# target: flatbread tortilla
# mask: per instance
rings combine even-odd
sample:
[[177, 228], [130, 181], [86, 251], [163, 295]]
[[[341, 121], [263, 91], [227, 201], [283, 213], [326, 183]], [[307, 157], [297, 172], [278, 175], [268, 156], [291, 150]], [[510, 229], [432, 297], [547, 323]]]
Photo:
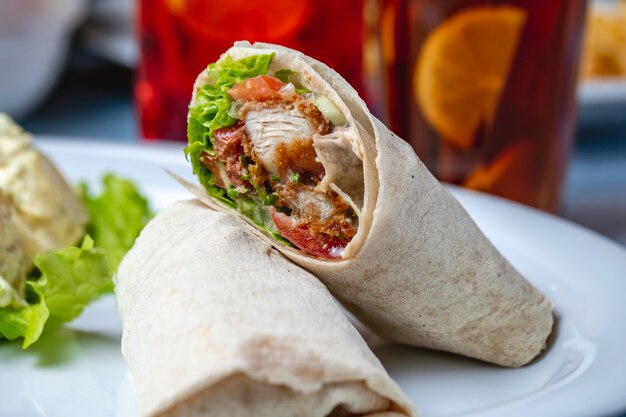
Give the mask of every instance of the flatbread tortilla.
[[116, 277], [116, 298], [123, 324], [122, 351], [128, 364], [138, 400], [138, 409], [141, 416], [288, 417], [361, 416], [396, 417], [417, 415], [414, 407], [388, 375], [327, 290], [314, 276], [291, 263], [269, 245], [242, 227], [234, 217], [210, 210], [197, 201], [176, 203], [160, 213], [147, 226], [121, 264]]

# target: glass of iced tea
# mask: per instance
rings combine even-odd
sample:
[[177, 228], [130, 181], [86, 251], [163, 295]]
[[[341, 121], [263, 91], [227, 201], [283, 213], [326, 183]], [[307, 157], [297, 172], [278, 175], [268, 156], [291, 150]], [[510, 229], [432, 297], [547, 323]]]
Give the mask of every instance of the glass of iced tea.
[[138, 0], [137, 23], [140, 42], [140, 61], [135, 88], [135, 95], [142, 136], [148, 139], [163, 139], [186, 140], [186, 115], [194, 80], [206, 65], [214, 61], [237, 40], [259, 41], [279, 44], [300, 50], [332, 67], [352, 83], [358, 90], [362, 91], [361, 57], [362, 19], [363, 0], [226, 0]]
[[380, 96], [385, 100], [383, 118], [395, 131], [410, 142], [420, 157], [440, 180], [495, 194], [549, 211], [557, 211], [561, 185], [575, 126], [575, 93], [580, 45], [587, 0], [368, 0], [375, 4], [379, 12], [375, 27], [380, 46], [378, 74], [370, 72], [370, 76], [384, 80]]

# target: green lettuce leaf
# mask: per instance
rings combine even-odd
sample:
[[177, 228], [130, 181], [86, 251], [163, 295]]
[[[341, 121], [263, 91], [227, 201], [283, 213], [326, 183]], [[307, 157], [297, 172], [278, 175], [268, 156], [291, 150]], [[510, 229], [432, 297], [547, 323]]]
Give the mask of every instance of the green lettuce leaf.
[[110, 271], [115, 272], [119, 264], [126, 253], [132, 246], [136, 238], [153, 215], [149, 207], [148, 201], [142, 196], [135, 185], [130, 181], [108, 173], [102, 179], [102, 192], [97, 196], [91, 195], [86, 185], [82, 183], [83, 199], [90, 215], [90, 222], [87, 228], [87, 233], [93, 238], [96, 247], [101, 248], [106, 252]]
[[238, 210], [243, 214], [252, 220], [252, 221], [276, 240], [288, 246], [292, 246], [292, 244], [282, 236], [276, 227], [265, 205], [261, 202], [246, 196], [241, 196], [235, 200]]
[[26, 299], [0, 308], [0, 336], [10, 340], [23, 338], [22, 347], [26, 348], [38, 340], [43, 331], [55, 328], [78, 317], [87, 305], [102, 295], [113, 291], [112, 275], [126, 252], [131, 248], [140, 232], [152, 216], [147, 200], [142, 196], [132, 182], [109, 174], [103, 178], [102, 194], [92, 196], [86, 186], [82, 184], [84, 200], [90, 214], [90, 223], [87, 228], [88, 232], [80, 247], [69, 247], [58, 251], [36, 255], [34, 262], [36, 268], [27, 281]]
[[69, 247], [56, 252], [37, 255], [34, 261], [35, 265], [41, 273], [41, 277], [32, 283], [33, 287], [37, 289], [49, 311], [49, 317], [46, 327], [52, 328], [76, 318], [88, 304], [102, 295], [113, 291], [113, 284], [105, 250], [94, 247], [94, 241], [87, 235], [80, 247]]
[[21, 308], [0, 308], [0, 334], [11, 341], [20, 337], [24, 339], [22, 345], [25, 348], [37, 341], [44, 329], [51, 329], [76, 318], [89, 303], [104, 294], [112, 291], [113, 287], [106, 254], [103, 249], [93, 247], [94, 241], [87, 235], [80, 247], [70, 247], [54, 252], [37, 255], [34, 262], [41, 276], [27, 280], [27, 305]]
[[49, 311], [44, 301], [39, 287], [33, 286], [33, 281], [26, 281], [28, 297], [33, 303], [20, 308], [14, 307], [8, 307], [0, 308], [0, 335], [9, 340], [14, 340], [21, 337], [24, 339], [21, 347], [26, 348], [39, 339], [49, 315]]

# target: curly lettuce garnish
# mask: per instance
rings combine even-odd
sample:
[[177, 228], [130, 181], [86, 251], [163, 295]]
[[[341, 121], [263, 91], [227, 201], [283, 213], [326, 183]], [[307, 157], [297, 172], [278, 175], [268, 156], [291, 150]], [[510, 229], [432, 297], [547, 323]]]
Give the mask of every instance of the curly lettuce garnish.
[[107, 174], [103, 179], [103, 188], [100, 195], [92, 196], [83, 184], [83, 198], [90, 215], [90, 222], [87, 228], [88, 233], [79, 247], [69, 247], [57, 251], [36, 255], [34, 262], [34, 269], [27, 278], [25, 295], [18, 294], [0, 278], [0, 298], [11, 298], [10, 302], [4, 303], [0, 310], [0, 336], [10, 340], [23, 338], [22, 347], [26, 348], [37, 341], [43, 332], [53, 329], [78, 317], [87, 305], [101, 296], [113, 291], [112, 276], [121, 260], [152, 215], [147, 202], [132, 182]]
[[146, 198], [142, 196], [135, 185], [130, 181], [108, 173], [102, 180], [103, 187], [100, 195], [95, 196], [90, 193], [88, 187], [84, 184], [82, 185], [83, 199], [90, 215], [90, 222], [87, 227], [87, 234], [93, 238], [96, 247], [101, 248], [106, 252], [110, 271], [115, 272], [119, 264], [126, 253], [132, 246], [136, 238], [147, 223], [153, 216]]

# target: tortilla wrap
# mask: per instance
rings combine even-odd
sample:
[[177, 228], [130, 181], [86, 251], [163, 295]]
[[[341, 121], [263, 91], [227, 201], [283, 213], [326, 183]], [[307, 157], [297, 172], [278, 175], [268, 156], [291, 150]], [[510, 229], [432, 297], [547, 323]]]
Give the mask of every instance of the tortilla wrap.
[[[370, 114], [355, 90], [337, 73], [325, 65], [299, 52], [275, 45], [238, 42], [223, 55], [236, 59], [259, 54], [274, 53], [269, 71], [284, 68], [300, 73], [305, 88], [328, 97], [343, 114], [351, 130], [352, 150], [362, 162], [363, 193], [351, 199], [358, 204], [358, 230], [337, 261], [311, 256], [296, 248], [286, 246], [255, 227], [256, 233], [297, 264], [314, 273], [347, 308], [380, 336], [396, 342], [453, 352], [505, 366], [517, 367], [528, 363], [544, 349], [553, 323], [551, 303], [515, 270], [487, 239], [457, 201], [430, 173], [407, 143], [395, 135]], [[322, 183], [339, 185], [354, 182], [350, 169], [328, 163]], [[250, 220], [197, 187], [186, 185], [200, 199], [214, 209], [234, 213], [254, 227]], [[206, 71], [198, 75], [190, 108], [195, 107], [200, 87], [210, 81]]]
[[171, 205], [149, 223], [121, 264], [116, 279], [117, 304], [123, 324], [122, 351], [128, 363], [138, 400], [139, 416], [192, 416], [209, 415], [213, 417], [262, 416], [281, 417], [312, 416], [415, 416], [415, 410], [341, 311], [339, 306], [327, 290], [314, 276], [292, 264], [270, 246], [243, 228], [234, 217], [210, 210], [196, 200]]

